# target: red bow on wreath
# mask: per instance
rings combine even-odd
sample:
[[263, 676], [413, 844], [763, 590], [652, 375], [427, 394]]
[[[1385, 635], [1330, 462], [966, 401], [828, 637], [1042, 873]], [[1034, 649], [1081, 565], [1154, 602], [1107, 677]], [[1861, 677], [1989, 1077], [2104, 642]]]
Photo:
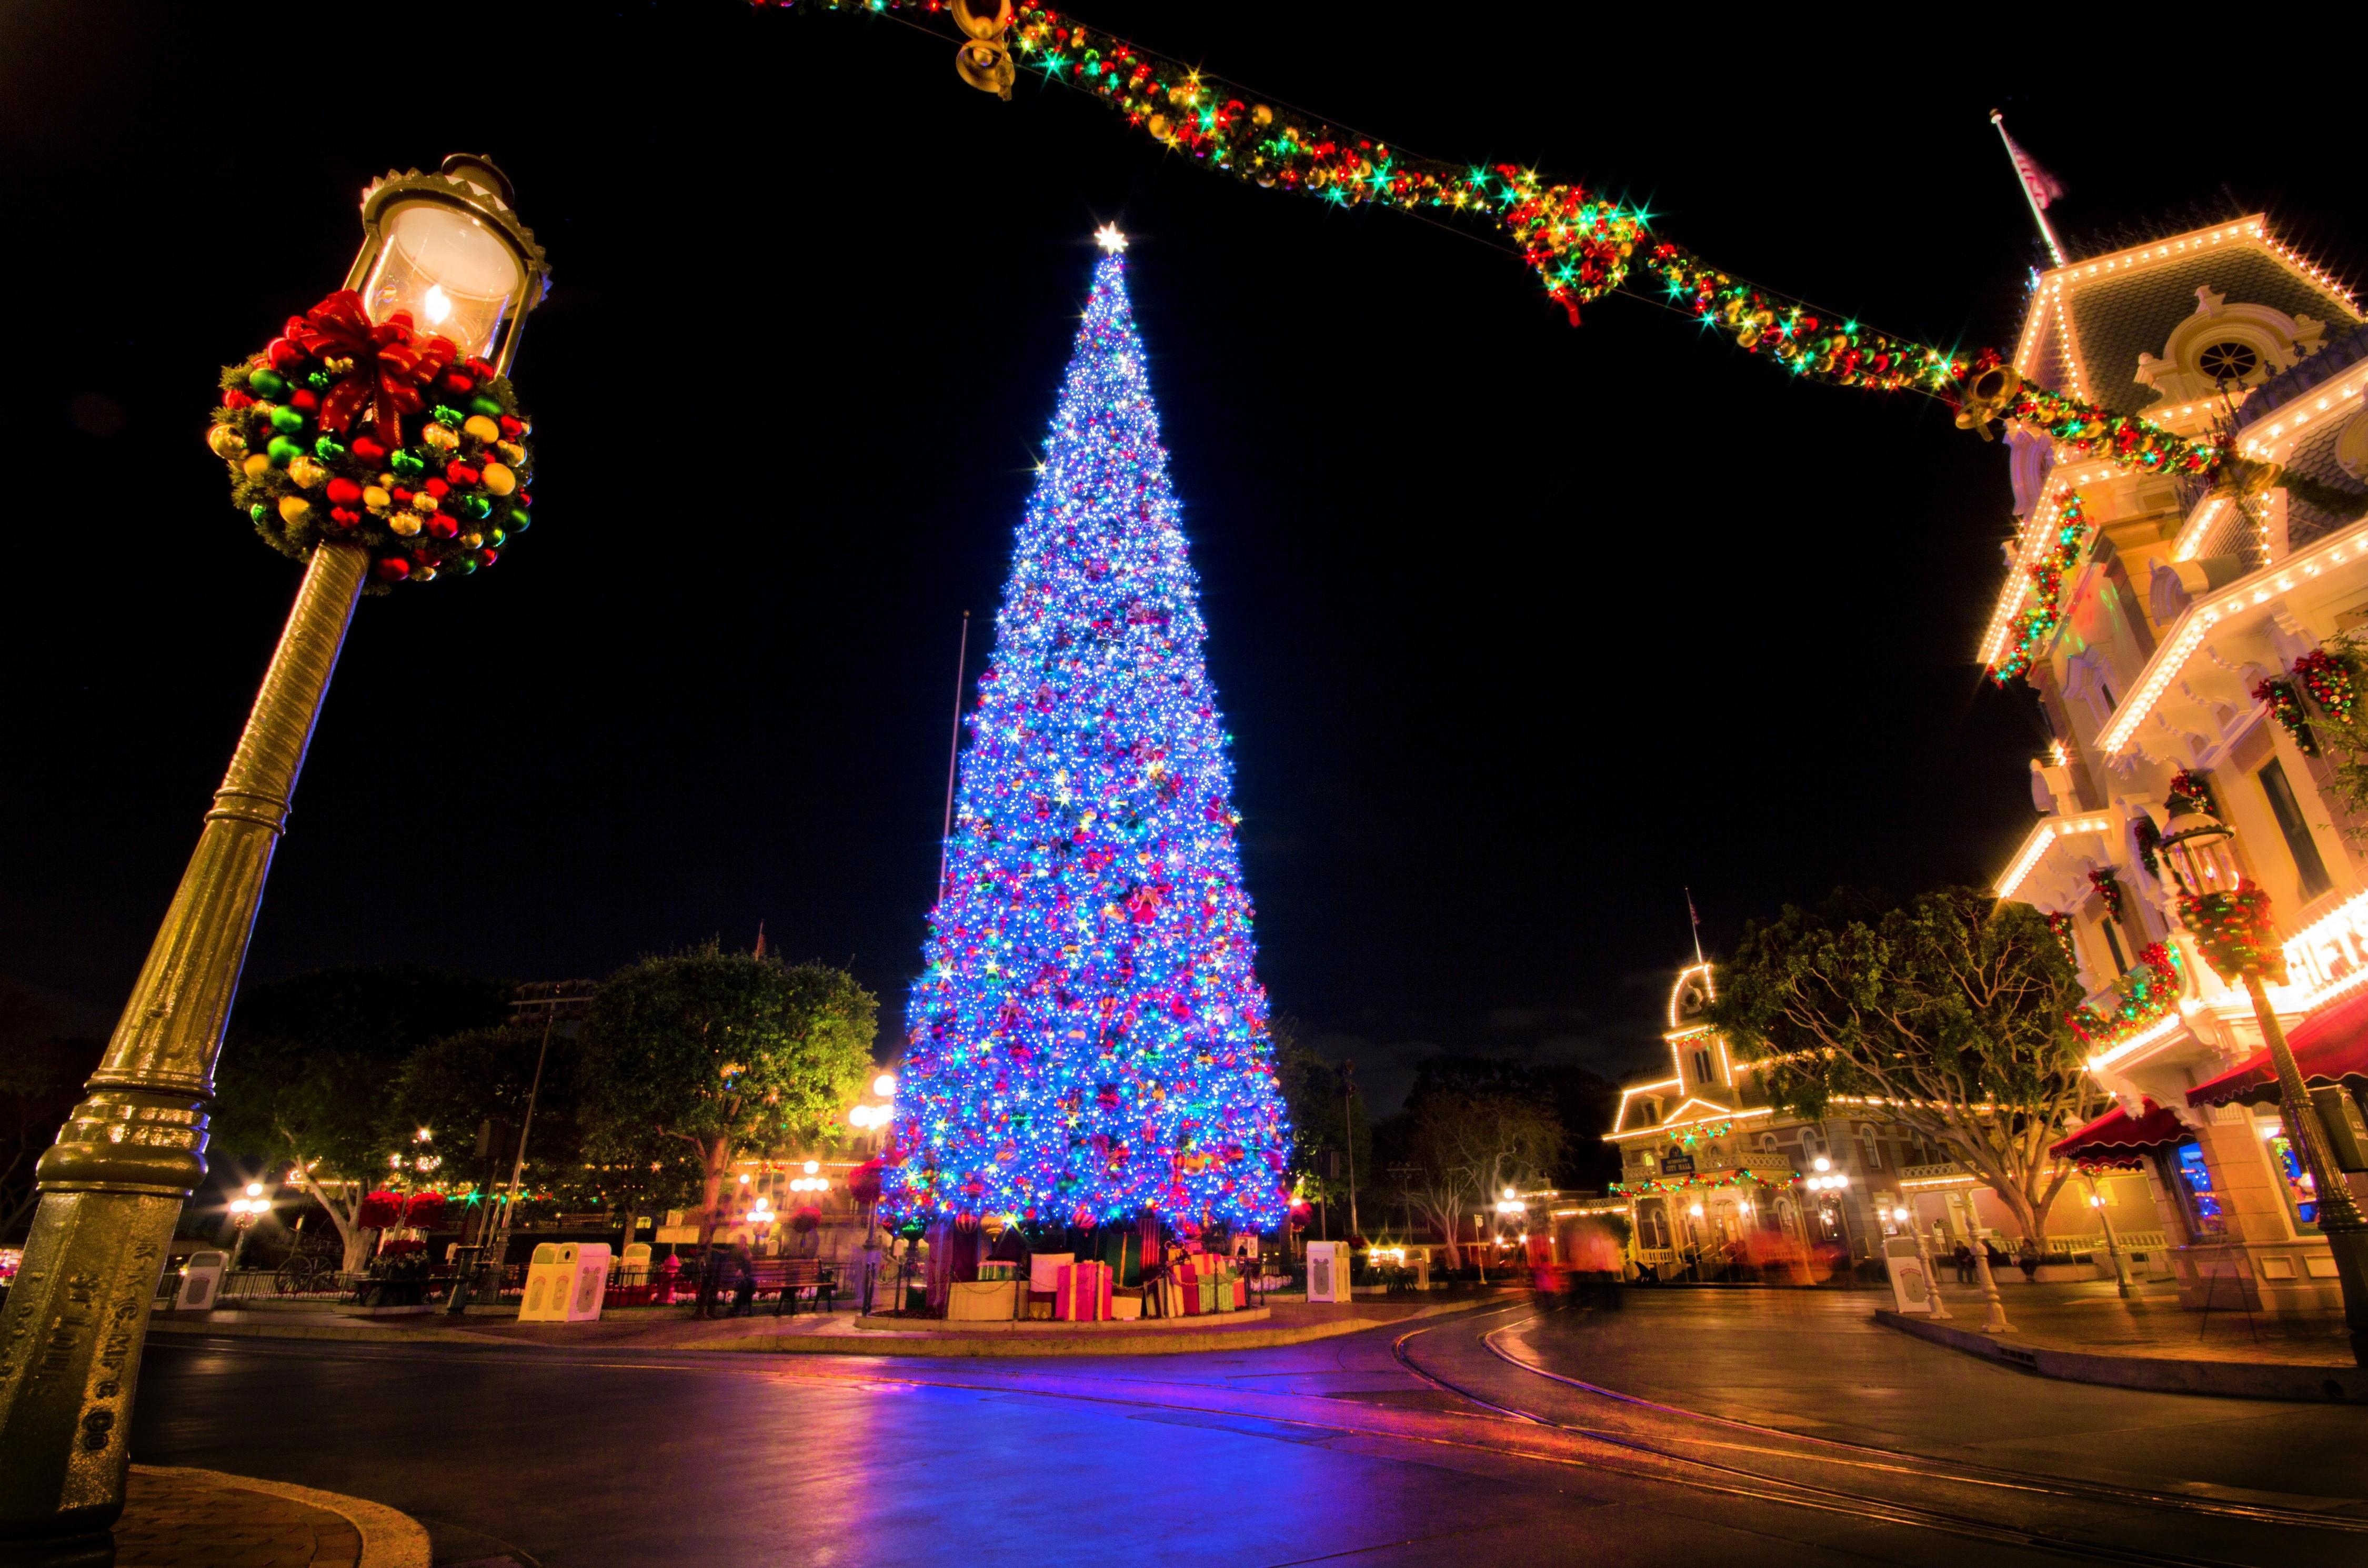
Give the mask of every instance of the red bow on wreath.
[[289, 317], [284, 336], [307, 353], [329, 362], [338, 379], [324, 397], [317, 420], [322, 429], [344, 434], [367, 406], [375, 437], [391, 448], [402, 445], [400, 416], [419, 412], [427, 402], [421, 389], [436, 380], [457, 356], [457, 347], [446, 337], [435, 336], [416, 345], [411, 314], [400, 311], [380, 324], [370, 322], [359, 293], [339, 290], [301, 317]]

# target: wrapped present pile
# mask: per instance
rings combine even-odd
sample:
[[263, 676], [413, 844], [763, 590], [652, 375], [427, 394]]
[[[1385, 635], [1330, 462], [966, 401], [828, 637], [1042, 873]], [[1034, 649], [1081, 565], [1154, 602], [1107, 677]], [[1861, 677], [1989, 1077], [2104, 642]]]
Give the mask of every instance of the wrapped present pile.
[[1172, 1254], [1160, 1278], [1145, 1287], [1145, 1311], [1154, 1316], [1173, 1317], [1225, 1313], [1248, 1307], [1248, 1280], [1231, 1259], [1206, 1254]]

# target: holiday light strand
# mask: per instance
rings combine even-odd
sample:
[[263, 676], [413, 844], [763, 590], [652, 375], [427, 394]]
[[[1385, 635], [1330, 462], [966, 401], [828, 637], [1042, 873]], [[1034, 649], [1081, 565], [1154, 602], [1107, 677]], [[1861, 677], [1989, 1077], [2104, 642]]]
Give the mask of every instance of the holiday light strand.
[[[1977, 429], [2004, 415], [2044, 428], [2084, 455], [2100, 455], [2122, 466], [2156, 472], [2214, 474], [2225, 461], [2220, 449], [2059, 392], [2020, 386], [2010, 407], [1972, 405], [1967, 395], [1973, 377], [2001, 359], [1993, 350], [1969, 354], [1886, 334], [1723, 271], [1652, 230], [1646, 210], [1510, 164], [1463, 164], [1429, 158], [1326, 123], [1064, 15], [1039, 0], [1013, 0], [1008, 28], [984, 48], [999, 52], [1008, 44], [1011, 63], [1101, 101], [1161, 144], [1215, 172], [1344, 207], [1373, 206], [1483, 221], [1508, 237], [1577, 325], [1580, 307], [1622, 286], [1643, 287], [1631, 274], [1638, 267], [1656, 277], [1664, 298], [1747, 352], [1764, 356], [1801, 379], [1882, 392], [1922, 392], [1960, 409], [1960, 425]], [[952, 16], [952, 0], [752, 0], [759, 7]], [[995, 16], [995, 0], [978, 0], [973, 11]]]
[[2136, 963], [2120, 983], [2116, 1006], [2110, 1016], [2086, 1004], [2066, 1016], [2066, 1021], [2093, 1055], [2133, 1039], [2175, 1009], [2184, 987], [2184, 976], [2176, 949], [2157, 941], [2139, 952]]
[[2066, 575], [2078, 564], [2090, 530], [2079, 492], [2066, 489], [2055, 498], [2055, 532], [2048, 551], [2024, 568], [2030, 602], [2016, 617], [2009, 631], [2008, 646], [1992, 664], [1991, 676], [2002, 687], [2023, 675], [2044, 650], [2063, 622], [2063, 594]]

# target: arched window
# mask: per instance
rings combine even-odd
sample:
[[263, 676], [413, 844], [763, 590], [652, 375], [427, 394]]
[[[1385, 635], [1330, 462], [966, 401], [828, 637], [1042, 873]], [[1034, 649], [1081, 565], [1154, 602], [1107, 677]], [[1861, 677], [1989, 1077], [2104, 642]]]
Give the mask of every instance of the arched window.
[[1862, 1145], [1865, 1168], [1871, 1170], [1882, 1169], [1882, 1163], [1876, 1130], [1872, 1124], [1861, 1124], [1859, 1129], [1859, 1135]]

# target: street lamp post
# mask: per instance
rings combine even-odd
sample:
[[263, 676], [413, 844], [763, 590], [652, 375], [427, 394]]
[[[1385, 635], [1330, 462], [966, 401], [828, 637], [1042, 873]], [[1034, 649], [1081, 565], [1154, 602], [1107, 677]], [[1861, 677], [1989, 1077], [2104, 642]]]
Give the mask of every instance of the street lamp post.
[[[42, 1196], [0, 1331], [0, 1541], [18, 1544], [18, 1557], [59, 1562], [112, 1561], [111, 1528], [123, 1508], [128, 1433], [149, 1307], [183, 1201], [203, 1178], [214, 1068], [273, 852], [370, 560], [360, 545], [331, 541], [313, 550], [297, 598], [196, 848], [87, 1093], [36, 1168]], [[541, 252], [511, 210], [507, 180], [484, 158], [454, 156], [435, 175], [390, 175], [364, 194], [364, 241], [347, 278], [375, 323], [401, 311], [507, 371], [546, 273]]]
[[2093, 1173], [2084, 1172], [2089, 1189], [2089, 1201], [2099, 1216], [2114, 1271], [2118, 1295], [2124, 1300], [2131, 1298], [2134, 1290], [2127, 1261], [2119, 1246], [2116, 1233]]
[[1894, 1221], [1909, 1225], [1915, 1236], [1918, 1259], [1933, 1305], [1930, 1316], [1942, 1320], [1953, 1318], [1942, 1298], [1927, 1233], [1920, 1223], [1920, 1215], [1912, 1207], [1903, 1206], [1895, 1210]]
[[243, 1197], [233, 1199], [229, 1207], [235, 1228], [234, 1244], [225, 1274], [235, 1273], [256, 1221], [272, 1210], [272, 1203], [264, 1197], [262, 1184], [251, 1181], [245, 1186]]
[[2330, 1153], [2329, 1140], [2266, 993], [2266, 983], [2285, 981], [2284, 957], [2271, 924], [2267, 892], [2246, 880], [2230, 849], [2234, 833], [2201, 799], [2176, 797], [2157, 850], [2180, 891], [2180, 915], [2212, 969], [2224, 982], [2241, 979], [2277, 1077], [2284, 1125], [2300, 1153], [2317, 1204], [2317, 1221], [2337, 1267], [2351, 1347], [2356, 1363], [2368, 1366], [2368, 1223]]

